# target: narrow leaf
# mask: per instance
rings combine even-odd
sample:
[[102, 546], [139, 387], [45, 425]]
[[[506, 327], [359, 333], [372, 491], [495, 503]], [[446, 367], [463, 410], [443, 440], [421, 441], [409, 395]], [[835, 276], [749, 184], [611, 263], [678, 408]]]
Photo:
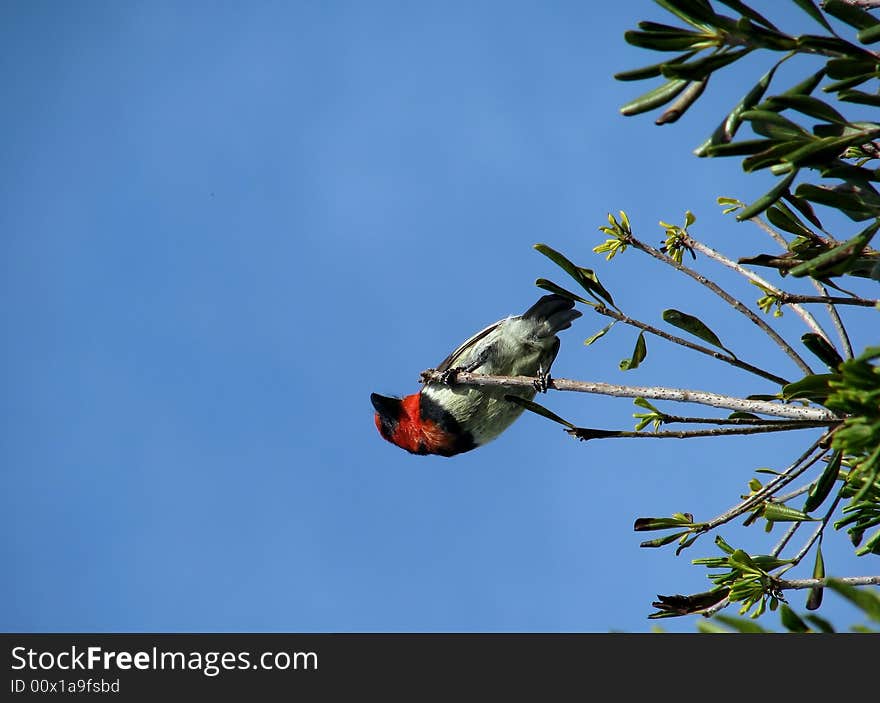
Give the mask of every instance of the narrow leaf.
[[841, 450], [836, 450], [827, 463], [823, 472], [817, 480], [811, 487], [803, 508], [805, 512], [809, 513], [820, 507], [830, 493], [835, 483], [839, 476], [842, 459], [842, 454]]
[[789, 273], [796, 278], [807, 275], [817, 275], [824, 269], [842, 262], [844, 270], [847, 263], [852, 261], [858, 257], [880, 227], [880, 219], [851, 239], [791, 269]]
[[758, 199], [738, 213], [736, 217], [737, 221], [742, 221], [750, 219], [761, 213], [776, 202], [785, 193], [797, 174], [796, 170], [790, 173], [785, 177], [779, 180], [775, 186], [763, 196]]
[[688, 530], [686, 530], [642, 542], [638, 545], [643, 548], [656, 548], [664, 546], [679, 539], [684, 535], [688, 534]]
[[621, 81], [634, 81], [657, 77], [661, 75], [661, 69], [663, 65], [682, 63], [697, 54], [697, 51], [689, 51], [673, 59], [655, 64], [614, 74], [615, 79]]
[[[823, 586], [818, 586], [810, 589], [806, 604], [807, 610], [816, 610], [821, 606], [824, 590]], [[816, 579], [825, 579], [825, 572], [824, 561], [821, 549], [821, 543], [817, 547], [812, 577]]]
[[805, 513], [780, 503], [768, 502], [763, 505], [760, 511], [761, 517], [773, 522], [800, 522], [811, 521], [815, 519]]
[[833, 34], [835, 32], [824, 16], [815, 4], [810, 0], [794, 0], [794, 2], [812, 18], [819, 23], [826, 29]]
[[689, 526], [693, 523], [693, 516], [689, 514], [684, 514], [680, 517], [660, 518], [643, 517], [636, 519], [634, 525], [634, 531], [649, 531], [679, 527], [684, 525]]
[[778, 31], [777, 27], [763, 16], [739, 0], [718, 0], [723, 4], [738, 12], [743, 16], [774, 31]]
[[808, 632], [810, 628], [808, 626], [789, 606], [782, 604], [780, 608], [780, 619], [784, 627], [791, 632]]
[[835, 348], [822, 336], [815, 333], [807, 333], [801, 336], [802, 343], [823, 362], [828, 366], [831, 371], [836, 371], [838, 366], [844, 361]]
[[663, 311], [662, 318], [667, 323], [685, 331], [704, 341], [725, 351], [735, 358], [735, 355], [723, 345], [715, 333], [698, 318], [675, 309], [668, 309]]
[[713, 133], [708, 140], [693, 151], [698, 156], [718, 155], [706, 153], [709, 147], [728, 143], [736, 133], [742, 121], [742, 113], [753, 108], [764, 95], [774, 75], [782, 60], [780, 60], [757, 82], [733, 109]]
[[656, 125], [660, 126], [673, 123], [679, 119], [696, 101], [704, 91], [708, 82], [708, 76], [705, 77], [690, 84], [670, 105], [655, 121]]
[[880, 41], [880, 25], [876, 25], [872, 27], [863, 29], [857, 33], [857, 39], [864, 44], [871, 44]]
[[584, 341], [584, 345], [589, 346], [602, 337], [607, 333], [616, 322], [614, 319], [613, 321], [588, 338]]
[[783, 386], [782, 391], [782, 395], [785, 400], [791, 400], [801, 398], [805, 398], [819, 402], [826, 400], [830, 392], [829, 381], [839, 379], [839, 374], [816, 374], [808, 375], [798, 381]]
[[647, 351], [644, 332], [640, 332], [632, 356], [628, 359], [621, 360], [619, 364], [620, 370], [625, 371], [637, 368], [646, 357], [647, 355]]
[[812, 117], [832, 123], [847, 124], [847, 119], [831, 106], [819, 99], [808, 95], [781, 95], [772, 97], [767, 101], [773, 109], [792, 109]]
[[782, 201], [778, 201], [776, 204], [767, 210], [765, 215], [770, 223], [782, 230], [797, 235], [812, 238], [814, 235], [786, 205]]
[[861, 589], [835, 579], [830, 579], [827, 583], [827, 587], [833, 590], [848, 600], [854, 605], [861, 610], [873, 621], [880, 622], [880, 594], [875, 590]]
[[675, 79], [684, 79], [694, 81], [702, 80], [715, 71], [736, 61], [750, 52], [751, 48], [746, 48], [723, 53], [713, 54], [704, 58], [677, 64], [667, 64], [662, 67], [661, 72], [665, 77]]
[[595, 303], [573, 293], [544, 278], [538, 278], [535, 282], [536, 286], [548, 291], [587, 305], [594, 306]]
[[597, 276], [592, 270], [577, 266], [561, 253], [544, 244], [539, 243], [533, 246], [536, 250], [549, 258], [573, 278], [577, 282], [595, 299], [600, 302], [603, 300], [614, 307], [614, 303], [610, 294], [600, 283]]

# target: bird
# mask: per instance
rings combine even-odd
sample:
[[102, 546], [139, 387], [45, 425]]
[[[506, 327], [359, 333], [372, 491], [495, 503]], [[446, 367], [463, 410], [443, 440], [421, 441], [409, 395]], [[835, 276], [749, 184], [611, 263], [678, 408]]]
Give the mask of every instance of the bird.
[[442, 381], [427, 381], [419, 392], [401, 398], [372, 393], [370, 397], [375, 412], [374, 420], [380, 436], [412, 454], [450, 457], [475, 449], [495, 439], [515, 421], [523, 411], [523, 406], [504, 398], [508, 394], [531, 400], [539, 389], [540, 383], [533, 388], [480, 387], [454, 384], [455, 374], [462, 371], [504, 376], [533, 376], [543, 380], [543, 391], [548, 381], [550, 368], [560, 348], [560, 340], [555, 334], [570, 327], [573, 320], [581, 316], [571, 299], [557, 294], [543, 296], [521, 315], [509, 316], [486, 327], [461, 344], [438, 365]]

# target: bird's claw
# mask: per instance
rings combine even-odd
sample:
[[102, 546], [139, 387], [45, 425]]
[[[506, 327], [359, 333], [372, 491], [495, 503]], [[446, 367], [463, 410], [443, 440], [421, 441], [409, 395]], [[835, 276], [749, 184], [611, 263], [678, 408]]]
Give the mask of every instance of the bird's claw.
[[541, 369], [539, 369], [539, 376], [532, 382], [536, 392], [546, 393], [549, 387], [551, 380], [550, 372], [545, 372]]
[[451, 385], [454, 383], [459, 372], [465, 370], [460, 367], [452, 367], [454, 368], [449, 368], [441, 372], [440, 379], [440, 383], [447, 385]]

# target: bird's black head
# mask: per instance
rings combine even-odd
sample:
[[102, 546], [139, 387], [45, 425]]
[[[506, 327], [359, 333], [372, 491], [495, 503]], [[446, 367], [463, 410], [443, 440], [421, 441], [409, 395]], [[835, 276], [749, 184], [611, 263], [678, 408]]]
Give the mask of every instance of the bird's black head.
[[383, 396], [373, 392], [370, 397], [372, 404], [376, 411], [375, 418], [375, 423], [380, 434], [388, 441], [392, 441], [398, 426], [402, 412], [402, 400], [399, 398]]

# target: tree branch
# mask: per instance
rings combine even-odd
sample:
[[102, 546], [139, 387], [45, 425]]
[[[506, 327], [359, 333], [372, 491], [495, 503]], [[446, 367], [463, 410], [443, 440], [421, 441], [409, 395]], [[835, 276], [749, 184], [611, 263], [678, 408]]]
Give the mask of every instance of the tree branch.
[[827, 424], [807, 423], [794, 421], [773, 424], [743, 427], [724, 427], [696, 430], [644, 432], [632, 431], [607, 431], [576, 427], [565, 430], [570, 434], [582, 440], [610, 438], [642, 438], [663, 439], [668, 438], [685, 439], [699, 437], [712, 437], [730, 435], [743, 435], [795, 430], [800, 429], [813, 429], [819, 427], [827, 427]]
[[696, 240], [692, 236], [682, 233], [682, 239], [686, 245], [701, 252], [706, 256], [731, 269], [769, 291], [782, 302], [789, 305], [792, 309], [814, 333], [818, 334], [831, 344], [830, 339], [810, 312], [796, 303], [808, 301], [793, 299], [799, 297], [782, 291], [751, 270], [731, 260], [719, 252]]
[[807, 376], [815, 373], [786, 341], [762, 319], [741, 302], [729, 294], [708, 278], [673, 259], [655, 248], [648, 245], [629, 234], [626, 239], [627, 243], [687, 275], [720, 297], [760, 328], [787, 354]]
[[616, 310], [610, 309], [602, 305], [595, 305], [594, 309], [598, 313], [645, 331], [672, 342], [707, 355], [781, 385], [786, 385], [789, 381], [741, 360], [732, 357], [717, 350], [711, 349], [674, 335], [628, 316]]
[[[753, 400], [696, 390], [641, 386], [628, 386], [598, 382], [590, 382], [559, 378], [551, 378], [546, 385], [548, 389], [588, 393], [631, 398], [642, 397], [650, 399], [694, 403], [736, 411], [749, 412], [797, 420], [826, 422], [840, 419], [828, 410], [821, 408], [796, 405], [786, 405], [765, 401]], [[527, 388], [534, 389], [541, 379], [523, 376], [495, 376], [461, 371], [455, 375], [452, 385], [465, 385], [510, 388]], [[421, 382], [442, 382], [442, 374], [432, 368], [421, 373]]]
[[823, 578], [797, 579], [789, 580], [779, 579], [774, 584], [781, 590], [798, 590], [828, 586], [829, 582], [833, 581], [840, 582], [853, 586], [859, 586], [880, 585], [880, 575], [873, 575], [871, 576], [860, 576], [835, 578], [831, 577]]

